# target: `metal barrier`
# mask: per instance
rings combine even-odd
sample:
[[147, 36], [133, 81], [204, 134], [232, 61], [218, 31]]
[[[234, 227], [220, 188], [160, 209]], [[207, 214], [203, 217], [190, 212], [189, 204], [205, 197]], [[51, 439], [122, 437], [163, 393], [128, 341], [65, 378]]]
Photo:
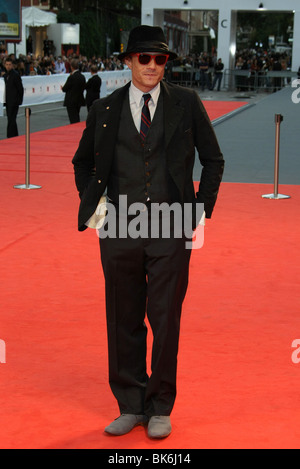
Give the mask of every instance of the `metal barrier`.
[[[261, 71], [257, 72], [249, 70], [232, 70], [228, 69], [223, 72], [222, 89], [229, 91], [237, 90], [238, 91], [265, 91], [270, 92], [277, 91], [288, 85], [290, 85], [293, 79], [297, 78], [297, 72], [287, 71]], [[199, 69], [196, 69], [192, 67], [173, 67], [172, 69], [166, 71], [166, 76], [167, 80], [173, 83], [189, 87], [195, 86], [201, 88], [211, 89], [214, 78], [214, 71], [210, 70], [206, 73], [202, 74]]]
[[223, 81], [223, 85], [227, 90], [248, 91], [268, 91], [272, 92], [281, 89], [290, 84], [293, 79], [297, 78], [297, 72], [287, 71], [261, 71], [257, 72], [249, 70], [231, 70], [227, 69], [224, 73]]
[[[168, 71], [167, 69], [166, 74], [166, 78], [171, 82], [175, 84], [184, 85], [182, 86], [192, 87], [195, 83], [196, 85], [197, 71], [199, 74], [199, 71], [193, 68], [183, 67], [173, 67], [172, 69]], [[199, 81], [200, 79], [200, 74], [199, 76]]]

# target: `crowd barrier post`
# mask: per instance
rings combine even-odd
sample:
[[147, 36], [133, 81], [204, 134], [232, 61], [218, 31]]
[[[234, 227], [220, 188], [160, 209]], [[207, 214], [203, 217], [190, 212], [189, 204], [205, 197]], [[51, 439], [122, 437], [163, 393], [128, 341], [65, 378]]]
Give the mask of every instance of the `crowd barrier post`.
[[285, 195], [281, 194], [278, 193], [279, 179], [279, 164], [280, 142], [280, 127], [283, 120], [283, 116], [280, 114], [276, 114], [275, 117], [276, 130], [275, 141], [275, 156], [274, 179], [274, 193], [272, 194], [268, 194], [262, 195], [263, 198], [270, 199], [278, 200], [281, 199], [289, 199], [290, 197], [289, 195]]
[[38, 185], [34, 185], [30, 184], [30, 121], [31, 109], [28, 107], [25, 108], [26, 129], [26, 133], [25, 142], [26, 148], [25, 169], [25, 184], [19, 185], [15, 185], [14, 188], [19, 189], [39, 189], [42, 187]]

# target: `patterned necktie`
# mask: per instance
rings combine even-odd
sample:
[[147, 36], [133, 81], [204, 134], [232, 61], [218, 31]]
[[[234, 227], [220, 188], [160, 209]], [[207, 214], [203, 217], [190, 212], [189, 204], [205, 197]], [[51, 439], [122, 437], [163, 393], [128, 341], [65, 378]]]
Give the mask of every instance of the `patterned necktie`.
[[148, 130], [151, 124], [151, 118], [148, 104], [151, 98], [151, 94], [146, 94], [144, 95], [143, 96], [144, 100], [144, 104], [142, 109], [141, 120], [140, 134], [143, 140], [145, 140]]

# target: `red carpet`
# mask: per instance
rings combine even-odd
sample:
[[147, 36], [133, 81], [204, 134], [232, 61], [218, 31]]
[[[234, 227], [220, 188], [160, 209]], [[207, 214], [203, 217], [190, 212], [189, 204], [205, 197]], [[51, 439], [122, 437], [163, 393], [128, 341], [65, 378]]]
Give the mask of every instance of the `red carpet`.
[[236, 110], [245, 106], [249, 103], [245, 102], [227, 101], [211, 101], [205, 100], [207, 101], [203, 101], [203, 103], [211, 120], [213, 121], [223, 116], [231, 113]]
[[178, 396], [172, 417], [173, 431], [168, 439], [161, 441], [149, 441], [143, 428], [137, 428], [122, 438], [107, 437], [102, 430], [119, 413], [107, 383], [107, 361], [103, 277], [100, 265], [98, 240], [93, 231], [78, 234], [76, 224], [78, 200], [74, 187], [71, 160], [80, 137], [83, 123], [32, 135], [31, 146], [32, 164], [31, 183], [42, 185], [42, 189], [35, 191], [14, 190], [12, 185], [24, 182], [24, 137], [0, 142], [1, 232], [0, 251], [2, 269], [1, 286], [0, 339], [6, 342], [6, 363], [0, 364], [0, 395], [1, 415], [0, 448], [27, 448], [173, 449], [212, 448], [300, 448], [298, 388], [300, 365], [292, 362], [292, 342], [300, 337], [300, 257], [299, 253], [300, 229], [298, 220], [300, 205], [300, 186], [280, 186], [280, 191], [292, 196], [290, 200], [279, 201], [263, 200], [260, 195], [272, 192], [271, 186], [223, 183], [213, 219], [207, 222], [204, 248], [192, 253], [190, 284], [183, 312], [178, 375]]

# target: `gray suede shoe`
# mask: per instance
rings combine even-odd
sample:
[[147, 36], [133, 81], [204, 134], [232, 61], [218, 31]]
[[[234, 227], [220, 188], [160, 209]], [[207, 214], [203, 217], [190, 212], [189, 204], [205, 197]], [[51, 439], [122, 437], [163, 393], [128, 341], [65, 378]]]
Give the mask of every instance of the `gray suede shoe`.
[[112, 435], [119, 436], [129, 433], [133, 428], [139, 425], [144, 425], [148, 422], [148, 418], [144, 415], [126, 414], [121, 414], [117, 419], [113, 421], [110, 425], [106, 427], [104, 431]]
[[172, 430], [170, 418], [169, 416], [154, 416], [150, 418], [148, 426], [148, 436], [151, 438], [165, 438], [170, 435], [170, 434]]

